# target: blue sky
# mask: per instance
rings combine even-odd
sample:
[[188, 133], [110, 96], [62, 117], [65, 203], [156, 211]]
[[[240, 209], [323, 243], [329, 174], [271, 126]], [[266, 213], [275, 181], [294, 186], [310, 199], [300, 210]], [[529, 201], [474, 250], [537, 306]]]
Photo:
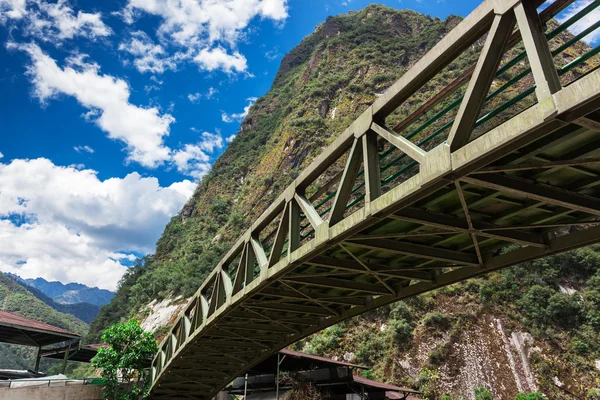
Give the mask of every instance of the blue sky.
[[[0, 269], [28, 278], [40, 276], [65, 282], [76, 281], [113, 290], [124, 270], [136, 257], [154, 251], [154, 245], [168, 219], [177, 213], [213, 162], [235, 136], [240, 123], [252, 102], [268, 91], [283, 56], [329, 16], [361, 9], [371, 2], [364, 0], [133, 0], [110, 1], [72, 0], [0, 0], [0, 223]], [[389, 7], [408, 8], [443, 19], [450, 14], [465, 16], [479, 4], [478, 0], [457, 1], [431, 0], [382, 0]], [[577, 0], [582, 4], [592, 0]]]

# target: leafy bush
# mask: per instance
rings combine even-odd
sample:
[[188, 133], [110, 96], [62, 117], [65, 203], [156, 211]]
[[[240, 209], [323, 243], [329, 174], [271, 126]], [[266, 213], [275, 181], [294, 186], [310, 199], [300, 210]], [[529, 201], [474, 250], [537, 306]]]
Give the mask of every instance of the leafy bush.
[[474, 388], [475, 400], [493, 400], [493, 396], [492, 392], [488, 389], [484, 387], [478, 387]]
[[447, 315], [443, 313], [435, 311], [436, 312], [431, 312], [425, 315], [423, 322], [426, 327], [433, 328], [438, 328], [444, 330], [450, 329], [451, 323], [451, 318]]
[[392, 343], [400, 349], [405, 349], [409, 348], [412, 344], [413, 338], [413, 325], [404, 319], [393, 319], [389, 321], [389, 328], [392, 339]]
[[341, 324], [334, 325], [323, 330], [317, 335], [315, 335], [309, 343], [303, 350], [305, 352], [309, 354], [322, 355], [326, 354], [338, 346], [345, 332], [345, 330]]
[[578, 294], [569, 295], [558, 292], [553, 295], [549, 300], [548, 309], [548, 314], [553, 321], [564, 328], [571, 329], [576, 327], [579, 323], [581, 319], [582, 307], [582, 303]]

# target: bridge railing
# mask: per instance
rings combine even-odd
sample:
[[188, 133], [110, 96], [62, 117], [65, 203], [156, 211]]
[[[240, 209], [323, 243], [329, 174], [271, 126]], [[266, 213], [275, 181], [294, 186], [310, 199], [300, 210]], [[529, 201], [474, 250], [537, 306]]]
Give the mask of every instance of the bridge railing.
[[[565, 33], [596, 9], [600, 4], [597, 0], [558, 23], [552, 19], [572, 5], [573, 0], [558, 0], [538, 12], [541, 1], [487, 0], [459, 24], [371, 105], [312, 162], [235, 243], [206, 279], [163, 341], [152, 365], [152, 381], [156, 381], [185, 344], [207, 325], [213, 323], [218, 314], [242, 293], [250, 292], [275, 269], [299, 259], [327, 241], [331, 235], [351, 230], [361, 217], [383, 211], [372, 207], [372, 202], [402, 183], [417, 186], [439, 172], [428, 167], [438, 161], [443, 164], [451, 151], [458, 149], [518, 113], [537, 103], [546, 101], [558, 90], [596, 69], [600, 45], [594, 48], [581, 44], [580, 40], [599, 27], [597, 22], [575, 35]], [[451, 83], [437, 89], [431, 98], [414, 100], [425, 86], [435, 84], [435, 76]], [[572, 59], [562, 56], [575, 46], [584, 53]], [[474, 55], [479, 57], [475, 66], [464, 62]]]

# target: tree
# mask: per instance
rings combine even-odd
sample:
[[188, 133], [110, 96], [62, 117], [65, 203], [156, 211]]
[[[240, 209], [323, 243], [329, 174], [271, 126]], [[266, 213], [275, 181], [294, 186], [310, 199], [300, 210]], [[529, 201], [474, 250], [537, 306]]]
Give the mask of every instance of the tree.
[[[110, 346], [99, 349], [97, 355], [93, 358], [92, 363], [96, 368], [102, 368], [101, 375], [105, 382], [104, 391], [104, 399], [109, 400], [131, 400], [136, 399], [141, 395], [148, 395], [149, 386], [147, 381], [149, 377], [144, 373], [144, 366], [150, 357], [158, 351], [158, 347], [151, 333], [144, 331], [136, 320], [131, 320], [124, 324], [117, 323], [105, 330], [101, 339]], [[119, 381], [119, 374], [122, 378], [122, 382], [131, 383], [123, 388]]]

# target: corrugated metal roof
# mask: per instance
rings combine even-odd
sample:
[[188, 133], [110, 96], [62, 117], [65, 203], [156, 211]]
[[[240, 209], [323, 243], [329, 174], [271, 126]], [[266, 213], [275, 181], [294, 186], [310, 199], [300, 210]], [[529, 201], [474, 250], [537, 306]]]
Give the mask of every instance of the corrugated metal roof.
[[0, 310], [0, 324], [20, 327], [25, 328], [30, 328], [38, 330], [46, 331], [68, 335], [80, 337], [80, 335], [71, 331], [61, 328], [42, 322], [27, 318], [11, 312], [5, 311]]
[[79, 339], [80, 335], [71, 331], [42, 322], [27, 318], [11, 312], [0, 310], [0, 342], [4, 342], [21, 345], [42, 346], [72, 339]]
[[322, 362], [343, 366], [354, 368], [365, 369], [369, 369], [369, 367], [359, 365], [346, 362], [333, 360], [329, 358], [322, 357], [311, 355], [304, 353], [294, 351], [287, 349], [280, 350], [280, 354], [287, 355], [294, 357], [309, 359]]
[[421, 392], [413, 389], [387, 384], [380, 382], [364, 378], [360, 376], [354, 374], [354, 381], [357, 383], [386, 390], [389, 391], [401, 392], [406, 393], [421, 394]]

